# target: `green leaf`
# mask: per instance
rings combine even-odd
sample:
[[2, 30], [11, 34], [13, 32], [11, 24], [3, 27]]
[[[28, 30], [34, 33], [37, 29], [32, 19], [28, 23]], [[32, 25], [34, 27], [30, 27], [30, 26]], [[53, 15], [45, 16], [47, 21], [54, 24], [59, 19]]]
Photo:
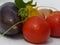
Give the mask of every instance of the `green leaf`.
[[21, 8], [25, 8], [25, 4], [26, 5], [23, 0], [15, 0], [15, 3], [18, 9], [19, 8], [20, 9]]
[[26, 5], [32, 5], [33, 1], [34, 0], [32, 0], [28, 2], [27, 1]]
[[32, 6], [33, 0], [30, 1], [26, 3], [22, 0], [15, 0], [15, 3], [18, 9], [23, 8], [24, 8], [28, 5], [31, 5], [32, 7], [36, 6], [37, 3], [36, 3], [33, 5]]
[[19, 9], [18, 12], [18, 16], [23, 18], [21, 18], [21, 20], [25, 20], [28, 16], [28, 11], [26, 7], [29, 6], [31, 6], [33, 7], [37, 5], [37, 3], [36, 3], [33, 5], [32, 6], [33, 1], [34, 0], [30, 0], [30, 1], [26, 3], [22, 0], [15, 0], [15, 3], [18, 9]]
[[26, 3], [28, 4], [25, 5], [31, 5], [33, 7], [37, 5], [37, 2], [34, 3], [36, 4], [32, 5], [33, 1], [33, 0], [30, 1]]
[[28, 10], [25, 8], [21, 8], [19, 11], [19, 15], [17, 16], [26, 17], [27, 17], [28, 13]]
[[22, 22], [24, 20], [28, 17], [28, 10], [25, 8], [21, 8], [20, 10], [19, 8], [19, 13], [18, 17], [22, 16], [21, 17]]

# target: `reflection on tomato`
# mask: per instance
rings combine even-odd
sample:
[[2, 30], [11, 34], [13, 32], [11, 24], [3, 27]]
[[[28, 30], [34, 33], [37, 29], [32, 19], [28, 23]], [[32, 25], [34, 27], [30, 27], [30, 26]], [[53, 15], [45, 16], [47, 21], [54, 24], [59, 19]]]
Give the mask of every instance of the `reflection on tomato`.
[[48, 22], [51, 28], [51, 36], [56, 37], [60, 37], [60, 12], [58, 11], [57, 11], [53, 13], [51, 17], [50, 15], [47, 19], [47, 23]]
[[23, 34], [26, 40], [33, 43], [42, 43], [46, 41], [47, 41], [48, 38], [50, 34], [50, 29], [46, 21], [40, 17], [36, 16], [32, 17], [26, 20], [23, 26]]

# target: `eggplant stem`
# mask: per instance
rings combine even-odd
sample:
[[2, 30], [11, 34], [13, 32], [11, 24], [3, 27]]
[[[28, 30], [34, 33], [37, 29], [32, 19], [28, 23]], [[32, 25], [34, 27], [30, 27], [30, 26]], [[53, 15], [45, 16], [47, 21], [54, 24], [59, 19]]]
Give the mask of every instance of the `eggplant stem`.
[[16, 23], [7, 30], [2, 34], [3, 36], [7, 33], [14, 27], [19, 24], [23, 22], [24, 21], [20, 21]]

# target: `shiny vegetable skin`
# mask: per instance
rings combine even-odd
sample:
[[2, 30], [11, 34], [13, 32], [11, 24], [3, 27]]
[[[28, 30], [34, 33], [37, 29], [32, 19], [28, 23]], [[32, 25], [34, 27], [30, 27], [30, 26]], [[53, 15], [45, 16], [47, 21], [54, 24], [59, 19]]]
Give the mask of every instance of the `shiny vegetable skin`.
[[50, 16], [46, 19], [50, 26], [51, 30], [51, 36], [54, 37], [59, 37], [60, 39], [60, 11], [56, 11], [52, 14], [51, 15], [53, 16]]
[[34, 43], [38, 43], [36, 44], [40, 43], [43, 43], [48, 40], [48, 39], [50, 35], [50, 29], [48, 24], [43, 18], [36, 16], [32, 16], [34, 17], [29, 18], [24, 22], [23, 27], [23, 32], [24, 38], [28, 41]]
[[[12, 26], [16, 23], [20, 21], [20, 19], [18, 17], [18, 10], [15, 5], [14, 3], [10, 2], [6, 3], [1, 6], [1, 26], [2, 30], [0, 30], [1, 33], [4, 33], [6, 31]], [[20, 31], [20, 27], [17, 26], [13, 28], [7, 33], [5, 34], [7, 35], [15, 35], [16, 34]], [[19, 25], [20, 25], [20, 24], [19, 23]]]
[[39, 12], [43, 14], [42, 15], [46, 18], [45, 19], [49, 16], [51, 16], [49, 15], [53, 13], [54, 12], [50, 9], [40, 9]]

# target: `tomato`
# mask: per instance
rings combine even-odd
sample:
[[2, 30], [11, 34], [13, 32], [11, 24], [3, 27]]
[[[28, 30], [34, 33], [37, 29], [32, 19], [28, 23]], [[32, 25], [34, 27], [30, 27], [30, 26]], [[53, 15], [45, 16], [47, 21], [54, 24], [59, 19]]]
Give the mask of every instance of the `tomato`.
[[50, 16], [46, 19], [50, 26], [51, 30], [51, 36], [56, 37], [60, 37], [60, 12], [59, 11], [55, 11], [52, 15], [51, 13], [52, 16]]
[[52, 13], [60, 13], [60, 11], [55, 11]]
[[24, 38], [28, 41], [32, 43], [42, 43], [46, 41], [47, 41], [48, 38], [50, 34], [50, 30], [49, 26], [46, 21], [42, 18], [37, 16], [32, 16], [34, 17], [29, 18], [24, 22], [23, 27], [23, 32]]
[[49, 16], [51, 16], [49, 15], [53, 13], [54, 12], [50, 9], [40, 9], [39, 11], [42, 15], [43, 17], [44, 15], [45, 19]]

